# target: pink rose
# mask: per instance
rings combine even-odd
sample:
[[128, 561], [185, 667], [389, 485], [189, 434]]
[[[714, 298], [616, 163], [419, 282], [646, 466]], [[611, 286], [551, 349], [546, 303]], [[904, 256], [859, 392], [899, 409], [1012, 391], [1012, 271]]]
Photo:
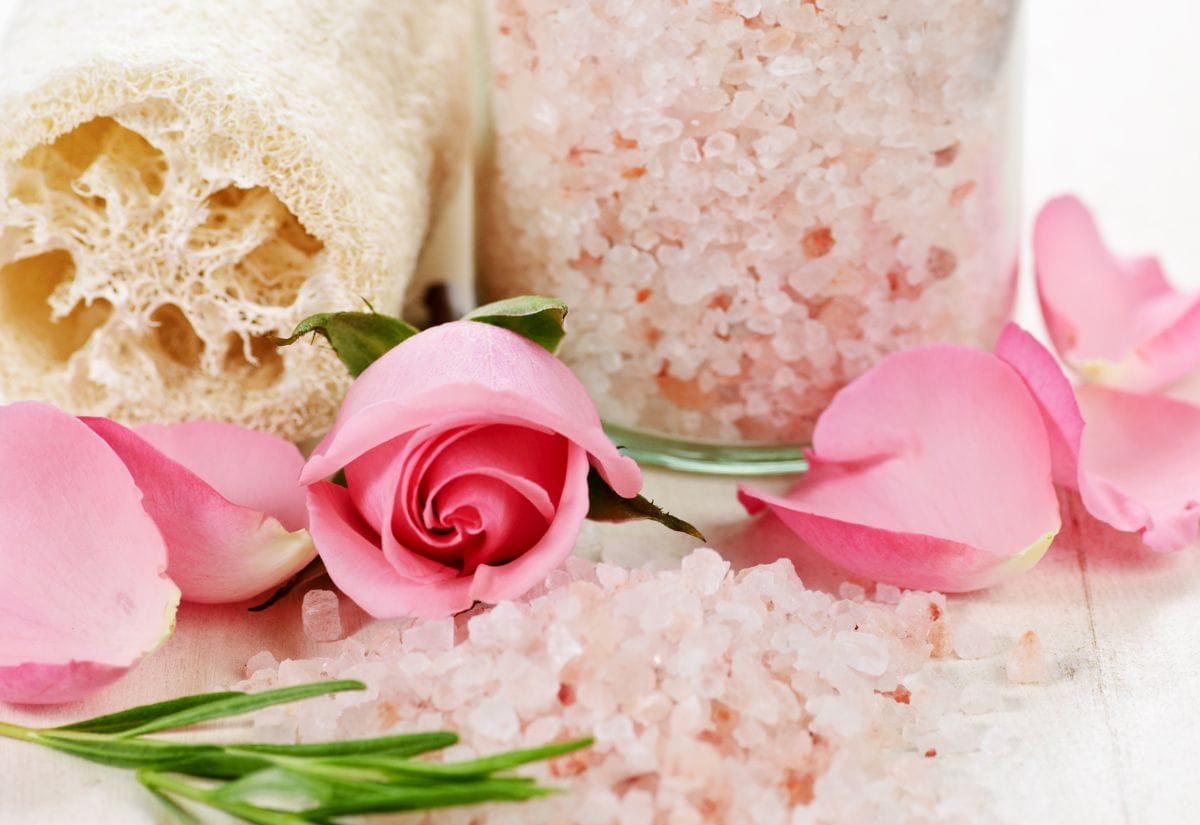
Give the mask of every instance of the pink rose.
[[[570, 370], [542, 347], [511, 331], [475, 321], [460, 321], [427, 330], [391, 350], [365, 371], [349, 391], [333, 427], [304, 468], [300, 481], [308, 486], [309, 529], [331, 577], [346, 594], [375, 617], [452, 615], [479, 601], [492, 603], [521, 596], [569, 556], [589, 508], [588, 473], [592, 465], [620, 497], [636, 496], [643, 478], [634, 460], [620, 455], [604, 434], [594, 404]], [[346, 487], [323, 480], [344, 468]]]

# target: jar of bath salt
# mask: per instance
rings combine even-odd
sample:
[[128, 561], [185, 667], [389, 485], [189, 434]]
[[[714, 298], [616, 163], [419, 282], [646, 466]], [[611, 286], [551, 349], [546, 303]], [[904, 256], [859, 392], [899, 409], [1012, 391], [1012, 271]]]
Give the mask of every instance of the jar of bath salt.
[[837, 390], [892, 351], [939, 340], [989, 348], [1012, 308], [1017, 252], [1016, 0], [489, 0], [493, 134], [481, 172], [479, 261], [484, 299], [536, 292], [561, 297], [571, 308], [562, 356], [588, 387], [615, 439], [643, 460], [712, 471], [793, 470], [817, 418]]

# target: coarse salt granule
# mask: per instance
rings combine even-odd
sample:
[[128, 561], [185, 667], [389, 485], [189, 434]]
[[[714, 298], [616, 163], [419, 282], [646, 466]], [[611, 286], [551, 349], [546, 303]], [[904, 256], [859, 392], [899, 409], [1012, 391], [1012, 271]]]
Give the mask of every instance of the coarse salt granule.
[[985, 714], [1000, 706], [997, 690], [954, 687], [931, 659], [949, 621], [941, 595], [906, 591], [887, 603], [806, 590], [787, 560], [736, 572], [715, 552], [701, 548], [671, 570], [624, 570], [575, 559], [527, 597], [445, 620], [378, 622], [366, 626], [325, 657], [258, 669], [238, 687], [255, 690], [296, 684], [318, 678], [361, 678], [370, 688], [265, 711], [254, 722], [257, 737], [274, 741], [306, 741], [445, 729], [459, 733], [462, 742], [445, 756], [454, 759], [582, 736], [594, 736], [593, 747], [526, 771], [567, 793], [520, 806], [496, 805], [415, 815], [402, 821], [461, 825], [489, 823], [672, 823], [943, 822], [950, 803], [985, 812], [990, 805], [983, 789], [949, 779], [929, 753], [962, 753], [994, 744]]

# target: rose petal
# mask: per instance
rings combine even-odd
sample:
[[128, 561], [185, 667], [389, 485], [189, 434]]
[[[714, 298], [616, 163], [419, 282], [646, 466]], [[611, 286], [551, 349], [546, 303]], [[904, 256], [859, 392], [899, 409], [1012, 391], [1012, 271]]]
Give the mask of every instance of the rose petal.
[[[456, 577], [459, 571], [418, 551], [429, 542], [421, 527], [419, 514], [410, 512], [401, 499], [405, 476], [419, 459], [414, 457], [422, 448], [421, 436], [433, 430], [428, 428], [410, 436], [393, 439], [347, 464], [346, 473], [349, 494], [364, 519], [373, 531], [380, 534], [381, 551], [388, 563], [397, 574], [410, 581], [436, 581]], [[454, 538], [448, 537], [444, 543], [452, 546]]]
[[1090, 514], [1120, 530], [1141, 533], [1145, 544], [1158, 552], [1177, 550], [1194, 541], [1200, 521], [1200, 464], [1194, 458], [1200, 454], [1200, 406], [1157, 395], [1142, 395], [1088, 385], [1073, 389], [1049, 352], [1027, 333], [1010, 324], [997, 346], [997, 352], [1023, 376], [1041, 406], [1055, 455], [1055, 482], [1078, 491]]
[[503, 423], [537, 427], [560, 434], [584, 448], [605, 480], [622, 496], [631, 497], [639, 492], [643, 479], [635, 461], [620, 454], [604, 434], [595, 407], [582, 385], [565, 365], [541, 347], [511, 331], [474, 321], [462, 321], [436, 326], [408, 340], [379, 359], [351, 387], [332, 430], [317, 447], [304, 470], [301, 482], [308, 484], [330, 475], [383, 442], [437, 421], [441, 430], [481, 423]]
[[[554, 517], [561, 493], [570, 442], [558, 435], [504, 424], [456, 428], [447, 432], [431, 426], [372, 450], [347, 466], [348, 493], [368, 525], [375, 531], [381, 523], [392, 528], [381, 536], [383, 555], [396, 573], [408, 581], [430, 583], [472, 572], [479, 564], [511, 561], [534, 544]], [[456, 531], [446, 521], [456, 521], [460, 529]]]
[[1200, 527], [1200, 407], [1163, 396], [1138, 394], [1085, 385], [1076, 391], [1085, 422], [1080, 459], [1081, 471], [1079, 487], [1084, 504], [1092, 514], [1118, 529], [1141, 533], [1145, 545], [1158, 552], [1176, 551], [1194, 542]]
[[1040, 301], [1051, 339], [1062, 357], [1091, 381], [1134, 391], [1153, 391], [1163, 388], [1200, 366], [1200, 295], [1178, 293], [1167, 282], [1158, 261], [1148, 258], [1121, 259], [1107, 249], [1092, 216], [1078, 198], [1064, 197], [1049, 202], [1038, 217], [1034, 234], [1035, 264]]
[[1049, 438], [1055, 483], [1070, 488], [1078, 488], [1078, 459], [1084, 424], [1072, 386], [1051, 353], [1030, 334], [1014, 323], [1009, 323], [1003, 330], [995, 348], [995, 354], [1015, 369], [1025, 381], [1039, 405]]
[[[144, 507], [159, 527], [168, 549], [170, 576], [179, 586], [186, 601], [202, 603], [231, 603], [254, 597], [282, 583], [310, 562], [316, 553], [305, 530], [289, 531], [277, 518], [258, 509], [233, 503], [194, 471], [165, 454], [136, 432], [106, 419], [85, 419], [85, 423], [104, 439], [126, 465], [144, 494]], [[224, 454], [197, 460], [203, 470], [224, 487], [248, 500], [270, 507], [296, 525], [296, 511], [282, 483], [302, 460], [277, 447], [262, 448], [268, 437], [252, 438], [232, 425], [210, 425], [201, 427], [146, 428], [152, 437], [193, 461], [204, 451]], [[234, 481], [232, 467], [238, 459], [246, 461], [241, 471], [246, 480]], [[254, 495], [250, 489], [261, 469], [266, 489]], [[194, 435], [196, 444], [182, 446]], [[228, 437], [224, 440], [218, 437], [223, 429]]]
[[380, 538], [361, 516], [345, 488], [326, 482], [319, 482], [308, 487], [309, 528], [321, 552], [321, 557], [332, 580], [353, 601], [376, 618], [396, 618], [410, 616], [433, 618], [448, 616], [469, 608], [474, 601], [470, 593], [472, 578], [460, 577], [433, 582], [414, 581], [399, 574], [387, 561], [379, 548]]
[[262, 512], [277, 519], [289, 533], [304, 529], [307, 523], [305, 493], [298, 480], [305, 461], [301, 451], [291, 442], [276, 436], [224, 422], [192, 421], [169, 425], [142, 425], [134, 431], [161, 452], [193, 473], [232, 503]]
[[1020, 376], [997, 357], [967, 348], [938, 345], [905, 351], [889, 357], [838, 394], [816, 425], [810, 470], [792, 493], [782, 499], [743, 488], [738, 495], [752, 512], [768, 506], [819, 553], [861, 575], [902, 586], [957, 592], [985, 587], [1034, 564], [1042, 556], [1061, 525], [1051, 475], [1050, 447], [1039, 410]]
[[568, 449], [565, 478], [554, 519], [537, 544], [516, 559], [501, 566], [481, 565], [475, 573], [470, 594], [477, 600], [492, 603], [520, 597], [540, 582], [571, 555], [589, 508], [589, 496], [587, 479], [589, 468], [588, 454], [579, 445], [571, 444]]
[[164, 574], [168, 561], [162, 537], [140, 504], [143, 497], [124, 466], [103, 441], [77, 419], [43, 404], [21, 403], [0, 407], [0, 452], [5, 468], [0, 477], [0, 654], [0, 700], [23, 703], [53, 703], [80, 700], [113, 681], [160, 644], [172, 630], [180, 593]]

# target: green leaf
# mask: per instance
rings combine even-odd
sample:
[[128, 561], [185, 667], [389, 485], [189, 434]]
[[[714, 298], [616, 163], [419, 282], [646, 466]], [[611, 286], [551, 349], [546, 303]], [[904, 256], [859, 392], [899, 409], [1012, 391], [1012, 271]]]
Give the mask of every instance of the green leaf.
[[158, 703], [143, 705], [119, 712], [96, 717], [75, 723], [54, 728], [51, 730], [97, 733], [118, 733], [166, 716], [245, 694], [227, 691], [189, 696]]
[[217, 793], [176, 777], [153, 771], [139, 771], [137, 778], [142, 785], [158, 795], [175, 794], [235, 816], [252, 825], [309, 825], [314, 821], [303, 814], [298, 812], [275, 810], [241, 802], [222, 800]]
[[325, 818], [364, 814], [410, 811], [474, 804], [493, 801], [522, 801], [559, 793], [556, 789], [548, 788], [517, 779], [507, 778], [494, 778], [469, 783], [423, 787], [401, 787], [375, 786], [371, 789], [355, 788], [355, 793], [347, 796], [344, 800], [304, 811], [304, 816], [311, 818]]
[[550, 759], [588, 747], [594, 742], [591, 738], [585, 738], [531, 749], [516, 750], [467, 762], [451, 763], [440, 763], [399, 760], [375, 757], [350, 758], [338, 761], [342, 764], [351, 764], [403, 775], [472, 780], [485, 778], [495, 773], [509, 770], [533, 762]]
[[55, 729], [34, 729], [0, 722], [0, 736], [42, 746], [110, 766], [137, 769], [139, 781], [185, 825], [196, 825], [198, 820], [181, 802], [203, 805], [256, 825], [335, 825], [341, 816], [421, 810], [491, 801], [520, 801], [559, 792], [528, 777], [494, 775], [529, 762], [551, 758], [587, 746], [591, 740], [580, 740], [496, 755], [462, 763], [435, 764], [410, 758], [455, 743], [458, 737], [448, 732], [393, 735], [353, 741], [297, 745], [266, 744], [225, 745], [142, 738], [145, 734], [233, 716], [278, 704], [365, 686], [353, 680], [292, 687], [253, 695], [233, 692], [198, 695], [130, 709]]
[[568, 309], [564, 303], [556, 299], [541, 296], [527, 295], [503, 300], [482, 306], [467, 314], [464, 318], [505, 328], [518, 333], [554, 354], [565, 335], [564, 322]]
[[363, 683], [351, 680], [344, 680], [308, 684], [251, 694], [236, 694], [231, 697], [166, 715], [121, 732], [118, 736], [126, 738], [140, 736], [148, 733], [185, 727], [207, 721], [241, 715], [268, 707], [337, 692], [367, 689]]
[[418, 333], [416, 328], [396, 318], [373, 312], [319, 313], [303, 320], [288, 338], [275, 339], [276, 346], [288, 346], [310, 333], [319, 334], [326, 338], [353, 377], [357, 377], [381, 356], [399, 344]]
[[389, 736], [366, 739], [324, 743], [288, 745], [266, 744], [243, 744], [232, 747], [239, 752], [312, 758], [346, 757], [379, 754], [400, 758], [410, 757], [442, 749], [455, 744], [459, 741], [456, 734], [448, 732], [432, 732]]
[[143, 786], [174, 816], [176, 820], [184, 825], [203, 825], [201, 820], [157, 787], [143, 782]]
[[66, 732], [45, 731], [38, 733], [35, 741], [47, 747], [97, 763], [127, 769], [147, 768], [181, 771], [190, 764], [210, 758], [221, 759], [224, 755], [220, 746], [181, 743], [150, 739], [121, 739], [115, 736]]
[[695, 526], [664, 511], [651, 501], [640, 495], [634, 498], [622, 498], [615, 492], [593, 466], [588, 473], [589, 505], [588, 520], [605, 522], [624, 522], [636, 520], [653, 520], [674, 531], [686, 534], [705, 542], [706, 538]]

